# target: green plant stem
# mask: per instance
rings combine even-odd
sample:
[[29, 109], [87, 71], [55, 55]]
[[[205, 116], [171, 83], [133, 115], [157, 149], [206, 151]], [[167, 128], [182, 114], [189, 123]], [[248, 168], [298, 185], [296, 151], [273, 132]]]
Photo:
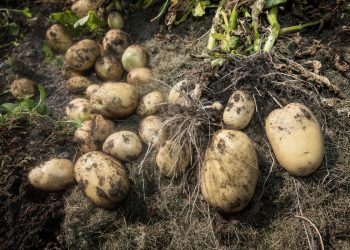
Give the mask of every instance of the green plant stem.
[[163, 16], [166, 12], [170, 4], [170, 0], [165, 0], [167, 1], [162, 4], [164, 5], [162, 5], [159, 13], [155, 18], [151, 19], [151, 23], [152, 22], [158, 19]]
[[281, 34], [285, 33], [299, 30], [312, 26], [319, 24], [324, 20], [322, 19], [312, 22], [310, 22], [306, 23], [293, 26], [282, 28], [280, 31]]
[[219, 18], [221, 10], [223, 6], [226, 2], [228, 0], [221, 0], [218, 5], [215, 15], [212, 22], [212, 26], [210, 31], [209, 36], [207, 47], [208, 50], [212, 50], [214, 49], [216, 44], [216, 40], [212, 35], [216, 33], [215, 24], [216, 26], [216, 20]]
[[280, 25], [278, 22], [277, 16], [278, 14], [278, 7], [276, 6], [274, 6], [270, 11], [268, 14], [268, 21], [271, 27], [271, 31], [264, 46], [263, 50], [266, 52], [271, 52], [271, 51], [278, 36], [280, 32]]
[[256, 0], [252, 7], [252, 26], [253, 24], [254, 37], [253, 50], [256, 52], [260, 50], [260, 35], [258, 31], [259, 25], [259, 17], [265, 5], [264, 0]]
[[231, 13], [230, 18], [230, 22], [229, 26], [231, 30], [231, 34], [233, 30], [236, 29], [237, 25], [238, 15], [238, 10], [237, 12], [236, 8], [234, 8]]

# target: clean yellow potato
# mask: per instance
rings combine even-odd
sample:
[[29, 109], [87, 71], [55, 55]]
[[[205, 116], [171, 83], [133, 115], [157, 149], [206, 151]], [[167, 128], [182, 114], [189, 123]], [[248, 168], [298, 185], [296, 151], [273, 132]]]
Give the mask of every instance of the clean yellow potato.
[[103, 208], [113, 208], [119, 205], [128, 195], [130, 188], [130, 182], [128, 178], [126, 169], [124, 167], [119, 161], [108, 155], [99, 151], [93, 151], [81, 156], [76, 163], [74, 169], [75, 178], [79, 185], [83, 190], [87, 197], [96, 205]]
[[67, 51], [73, 44], [73, 42], [72, 38], [70, 34], [62, 25], [58, 24], [54, 24], [47, 30], [46, 35], [46, 41], [50, 48], [58, 52], [63, 53]]
[[248, 126], [253, 116], [255, 109], [255, 103], [252, 97], [247, 93], [243, 91], [234, 91], [229, 100], [223, 113], [223, 121], [227, 128], [239, 130], [243, 129]]
[[141, 100], [137, 109], [137, 114], [141, 117], [155, 114], [159, 111], [162, 106], [163, 103], [164, 105], [165, 100], [161, 92], [159, 91], [153, 91], [143, 96], [143, 98]]
[[82, 121], [86, 120], [90, 118], [91, 111], [90, 104], [89, 100], [88, 100], [84, 98], [76, 98], [71, 101], [68, 104], [66, 108], [66, 114], [69, 120], [75, 120], [77, 119], [81, 121]]
[[34, 187], [47, 191], [57, 191], [64, 190], [68, 186], [74, 183], [73, 162], [66, 159], [62, 159], [55, 158], [43, 163], [38, 166], [34, 167], [29, 173], [28, 177], [29, 181]]
[[191, 156], [190, 149], [183, 145], [179, 145], [179, 144], [171, 140], [167, 140], [159, 149], [156, 155], [156, 164], [159, 170], [162, 175], [171, 178], [175, 178], [183, 174], [191, 162]]
[[187, 80], [182, 80], [174, 85], [170, 91], [168, 97], [168, 99], [169, 103], [183, 106], [188, 107], [190, 106], [190, 101], [189, 96], [192, 91], [191, 88], [190, 88]]
[[30, 95], [34, 95], [35, 92], [34, 87], [34, 82], [28, 79], [24, 78], [20, 78], [15, 80], [11, 83], [10, 90], [11, 94], [16, 98], [21, 98]]
[[306, 176], [311, 174], [318, 169], [322, 162], [324, 153], [324, 147], [323, 138], [320, 127], [316, 117], [314, 115], [305, 105], [298, 103], [291, 103], [281, 109], [276, 109], [270, 113], [266, 120], [265, 127], [267, 136], [278, 161], [281, 165], [284, 168], [290, 173], [297, 176]]
[[142, 120], [141, 121], [139, 125], [139, 134], [142, 141], [143, 142], [147, 145], [151, 146], [154, 148], [156, 148], [163, 144], [165, 140], [165, 133], [162, 129], [162, 119], [158, 116], [150, 115], [152, 116], [148, 116]]
[[65, 54], [65, 61], [68, 66], [74, 71], [83, 71], [88, 69], [92, 67], [95, 63], [100, 54], [100, 47], [95, 41], [88, 39], [84, 39], [75, 44], [68, 49]]
[[233, 213], [242, 210], [249, 202], [254, 195], [259, 173], [257, 157], [253, 144], [249, 137], [244, 133], [237, 130], [220, 130], [215, 133], [205, 153], [204, 164], [203, 168], [201, 172], [200, 187], [203, 197], [211, 206], [224, 213]]
[[95, 71], [97, 75], [101, 80], [106, 81], [116, 81], [120, 79], [122, 77], [123, 73], [123, 69], [121, 64], [118, 59], [114, 56], [110, 54], [99, 58], [96, 62], [95, 65]]
[[152, 78], [152, 72], [150, 69], [146, 68], [134, 68], [128, 73], [127, 78], [127, 82], [132, 85], [137, 86], [141, 85], [148, 84], [151, 82]]
[[86, 96], [89, 100], [91, 98], [92, 94], [96, 92], [100, 86], [101, 85], [95, 84], [91, 84], [93, 85], [89, 85], [86, 89]]
[[134, 69], [137, 68], [144, 68], [147, 62], [147, 55], [145, 49], [139, 45], [129, 45], [131, 46], [127, 47], [123, 54], [121, 59], [122, 63], [124, 69], [129, 72]]
[[123, 118], [128, 116], [134, 113], [138, 105], [138, 93], [136, 89], [132, 86], [128, 84], [124, 83], [116, 82], [108, 82], [101, 85], [92, 95], [90, 99], [91, 107], [94, 112], [110, 117]]
[[82, 92], [86, 90], [88, 86], [92, 85], [93, 83], [91, 80], [85, 77], [81, 76], [73, 76], [66, 81], [66, 86], [69, 92], [74, 93]]
[[125, 32], [119, 29], [110, 29], [106, 34], [103, 40], [103, 47], [105, 54], [114, 54], [119, 58], [121, 58], [123, 54], [126, 49], [130, 44], [130, 39], [129, 35]]
[[122, 15], [117, 11], [113, 11], [109, 13], [107, 20], [108, 25], [110, 29], [123, 29], [124, 25], [124, 19]]
[[94, 2], [91, 0], [79, 0], [75, 2], [71, 7], [72, 12], [75, 14], [79, 17], [83, 17], [87, 15], [89, 11], [93, 11], [95, 8]]
[[128, 161], [133, 160], [138, 158], [142, 152], [142, 144], [140, 138], [134, 133], [130, 131], [120, 131], [110, 135], [105, 141], [103, 145], [103, 151], [108, 154], [113, 156], [118, 159], [124, 161]]

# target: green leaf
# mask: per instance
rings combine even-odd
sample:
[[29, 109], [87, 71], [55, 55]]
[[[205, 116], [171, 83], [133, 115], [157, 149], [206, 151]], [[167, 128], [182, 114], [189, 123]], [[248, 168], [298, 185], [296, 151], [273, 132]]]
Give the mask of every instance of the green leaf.
[[14, 113], [19, 104], [17, 103], [4, 103], [0, 105], [0, 110], [1, 110], [7, 113]]
[[96, 30], [101, 28], [101, 29], [106, 26], [106, 23], [99, 18], [94, 11], [89, 11], [87, 16], [84, 17], [80, 19], [74, 24], [74, 28], [82, 27], [85, 26], [89, 28], [91, 30]]
[[195, 7], [192, 10], [192, 15], [196, 17], [201, 16], [203, 16], [205, 13], [205, 9], [211, 5], [210, 1], [200, 1], [195, 3]]
[[79, 17], [74, 14], [71, 10], [65, 10], [67, 11], [63, 12], [52, 13], [49, 18], [50, 18], [50, 20], [60, 23], [60, 24], [68, 26], [72, 26], [73, 27], [75, 23], [79, 20]]
[[46, 63], [50, 63], [53, 60], [54, 56], [54, 55], [50, 47], [45, 43], [44, 42], [43, 49], [45, 56], [44, 62]]
[[75, 126], [74, 127], [78, 128], [82, 126], [82, 121], [78, 119], [72, 119], [70, 120], [66, 120], [62, 122], [68, 124]]
[[89, 15], [86, 16], [80, 19], [74, 23], [74, 28], [79, 28], [77, 27], [83, 26], [87, 23], [89, 19]]
[[273, 7], [277, 5], [286, 3], [288, 1], [286, 0], [265, 0], [265, 7], [264, 5], [265, 9], [267, 9]]
[[215, 33], [211, 34], [212, 37], [217, 40], [226, 40], [227, 39], [225, 35], [220, 33]]
[[28, 18], [32, 18], [32, 14], [29, 9], [30, 8], [26, 7], [22, 10], [22, 13]]

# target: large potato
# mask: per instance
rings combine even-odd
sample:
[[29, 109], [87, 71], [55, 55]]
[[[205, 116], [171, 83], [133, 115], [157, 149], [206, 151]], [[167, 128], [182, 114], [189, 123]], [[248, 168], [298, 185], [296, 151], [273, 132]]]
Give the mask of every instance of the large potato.
[[282, 109], [276, 109], [270, 113], [266, 120], [265, 127], [267, 136], [278, 161], [282, 167], [292, 174], [298, 176], [305, 176], [309, 175], [318, 169], [323, 159], [324, 149], [323, 139], [319, 123], [313, 113], [305, 106], [299, 103], [290, 103]]
[[76, 71], [82, 71], [86, 70], [90, 68], [94, 65], [96, 60], [100, 54], [100, 47], [97, 43], [92, 40], [88, 39], [84, 39], [75, 44], [69, 48], [66, 52], [65, 57], [65, 61], [69, 66], [72, 69]]
[[128, 195], [130, 188], [130, 182], [127, 176], [126, 170], [119, 161], [110, 156], [98, 151], [94, 151], [83, 155], [79, 158], [74, 167], [75, 179], [82, 188], [88, 198], [95, 204], [100, 207], [107, 208], [112, 208], [120, 204]]
[[89, 100], [88, 100], [84, 98], [76, 98], [71, 101], [68, 104], [66, 108], [66, 114], [68, 118], [68, 119], [75, 120], [77, 119], [83, 121], [89, 119], [90, 117], [91, 110]]
[[130, 39], [129, 35], [125, 32], [119, 29], [110, 29], [106, 34], [103, 40], [103, 48], [105, 53], [108, 54], [113, 54], [117, 55], [118, 58], [121, 58], [124, 52], [129, 45], [130, 43]]
[[120, 79], [122, 77], [123, 73], [123, 69], [121, 64], [117, 58], [116, 58], [112, 55], [107, 55], [102, 57], [101, 57], [96, 61], [95, 66], [95, 71], [97, 75], [101, 80], [106, 81], [116, 81]]
[[144, 116], [156, 114], [162, 106], [164, 104], [165, 100], [161, 92], [159, 91], [153, 91], [143, 96], [143, 98], [141, 100], [137, 109], [137, 114], [142, 117]]
[[101, 85], [91, 96], [90, 101], [92, 110], [96, 112], [106, 116], [111, 117], [123, 118], [128, 116], [135, 112], [138, 104], [138, 94], [136, 89], [132, 86], [125, 83], [109, 82]]
[[158, 147], [159, 146], [164, 142], [165, 138], [165, 133], [162, 129], [162, 120], [160, 117], [156, 116], [148, 116], [142, 120], [139, 125], [139, 134], [141, 138], [142, 142], [143, 142], [147, 145], [154, 147]]
[[24, 78], [14, 80], [11, 84], [10, 89], [11, 94], [16, 98], [21, 98], [27, 96], [34, 95], [35, 92], [34, 87], [34, 82], [28, 79]]
[[91, 98], [92, 94], [96, 92], [100, 86], [101, 85], [95, 84], [91, 84], [93, 85], [89, 85], [86, 89], [86, 93], [85, 91], [86, 95], [86, 96], [89, 100]]
[[91, 80], [85, 77], [81, 76], [73, 76], [66, 81], [66, 86], [69, 92], [73, 93], [82, 92], [86, 90], [88, 86], [92, 85], [93, 83]]
[[259, 173], [258, 164], [256, 153], [252, 142], [248, 136], [242, 132], [235, 130], [220, 130], [214, 134], [210, 143], [205, 153], [204, 164], [201, 174], [200, 184], [201, 192], [205, 200], [212, 206], [222, 212], [227, 213], [233, 213], [242, 210], [249, 202], [253, 196], [257, 182]]
[[83, 17], [87, 15], [89, 11], [93, 11], [95, 8], [95, 6], [92, 0], [79, 0], [75, 2], [71, 7], [72, 12], [75, 14], [79, 17]]
[[30, 171], [28, 177], [30, 183], [37, 188], [47, 191], [58, 191], [63, 190], [69, 185], [74, 183], [73, 163], [70, 160], [54, 158], [37, 166]]
[[243, 129], [248, 126], [251, 120], [255, 110], [255, 103], [252, 97], [247, 93], [243, 91], [235, 91], [231, 96], [229, 100], [223, 113], [223, 121], [228, 128], [233, 129], [239, 130]]
[[46, 35], [46, 39], [47, 43], [51, 49], [52, 49], [59, 52], [64, 52], [68, 49], [73, 45], [73, 41], [70, 34], [69, 33], [62, 25], [58, 24], [54, 24], [47, 30]]

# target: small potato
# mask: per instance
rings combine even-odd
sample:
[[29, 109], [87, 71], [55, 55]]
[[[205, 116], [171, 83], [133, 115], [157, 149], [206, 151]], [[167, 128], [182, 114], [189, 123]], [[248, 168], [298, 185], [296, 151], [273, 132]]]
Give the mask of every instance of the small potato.
[[113, 11], [109, 13], [107, 20], [108, 25], [110, 29], [123, 29], [124, 25], [124, 19], [122, 15], [117, 11]]
[[73, 41], [71, 36], [69, 33], [62, 25], [58, 24], [54, 24], [47, 30], [46, 35], [46, 41], [50, 48], [61, 53], [65, 52], [73, 45]]
[[247, 93], [243, 91], [235, 91], [231, 96], [229, 100], [223, 113], [223, 121], [228, 128], [233, 129], [239, 130], [243, 129], [248, 126], [251, 120], [255, 110], [255, 103], [252, 97]]
[[130, 182], [127, 175], [127, 172], [123, 165], [117, 160], [110, 156], [98, 151], [93, 151], [81, 156], [76, 163], [74, 168], [75, 178], [79, 185], [83, 190], [87, 197], [96, 205], [103, 208], [113, 208], [119, 205], [128, 195], [130, 188]]
[[100, 48], [98, 44], [92, 40], [88, 39], [84, 39], [75, 44], [69, 48], [66, 52], [65, 57], [65, 61], [73, 71], [82, 71], [86, 70], [90, 68], [95, 64], [96, 60], [100, 54]]
[[127, 76], [127, 83], [131, 84], [132, 85], [137, 86], [141, 85], [148, 84], [151, 82], [152, 78], [152, 73], [150, 69], [146, 68], [135, 68], [130, 71]]
[[125, 32], [119, 29], [110, 29], [106, 34], [103, 40], [103, 44], [104, 52], [107, 54], [114, 54], [119, 58], [121, 58], [123, 54], [126, 49], [130, 44], [130, 39], [129, 35]]
[[10, 89], [11, 94], [16, 98], [22, 98], [26, 96], [34, 95], [35, 92], [34, 87], [34, 82], [28, 79], [24, 78], [14, 80], [11, 84]]
[[73, 184], [74, 182], [73, 162], [69, 160], [65, 159], [60, 159], [54, 158], [37, 166], [30, 171], [28, 176], [29, 182], [35, 187], [47, 191], [58, 191], [63, 190], [69, 185]]
[[94, 112], [110, 117], [123, 118], [128, 116], [134, 113], [137, 107], [138, 103], [138, 95], [137, 91], [134, 87], [130, 85], [125, 83], [112, 82], [108, 82], [101, 85], [92, 95], [90, 99], [91, 107]]
[[107, 55], [102, 57], [101, 57], [96, 61], [95, 66], [95, 71], [97, 75], [101, 80], [106, 81], [116, 81], [120, 79], [122, 77], [123, 73], [123, 69], [121, 64], [117, 58], [116, 58], [112, 55]]
[[291, 103], [281, 109], [276, 109], [270, 113], [266, 120], [265, 127], [267, 136], [278, 162], [290, 173], [297, 176], [306, 176], [311, 174], [319, 168], [322, 162], [324, 153], [324, 145], [320, 125], [313, 113], [305, 105], [298, 103]]
[[89, 79], [85, 77], [81, 76], [76, 76], [69, 78], [66, 82], [66, 86], [69, 92], [74, 93], [82, 92], [86, 90], [87, 87], [93, 84], [93, 82]]
[[125, 161], [129, 161], [138, 158], [142, 152], [142, 144], [140, 138], [134, 133], [130, 131], [120, 131], [110, 135], [106, 140], [103, 145], [103, 150], [104, 152], [113, 156], [120, 160]]
[[183, 106], [188, 107], [190, 106], [190, 101], [189, 96], [193, 89], [191, 89], [186, 79], [175, 84], [172, 88], [169, 93], [168, 98], [169, 103]]
[[91, 120], [87, 120], [82, 123], [82, 126], [76, 129], [74, 137], [74, 141], [77, 142], [82, 153], [86, 153], [88, 152], [97, 150], [102, 148], [102, 144], [109, 135], [113, 133], [114, 129], [114, 122], [104, 119], [102, 115], [95, 115]]
[[183, 174], [189, 165], [191, 161], [191, 157], [190, 150], [184, 146], [176, 143], [170, 140], [169, 140], [164, 143], [164, 145], [160, 147], [156, 155], [156, 164], [159, 169], [160, 173], [164, 176], [171, 178], [175, 178]]
[[159, 91], [152, 91], [144, 96], [140, 102], [137, 110], [137, 114], [141, 117], [151, 115], [156, 114], [164, 103], [165, 101], [163, 96], [161, 92]]
[[77, 16], [82, 18], [83, 17], [87, 15], [89, 11], [93, 11], [95, 8], [95, 6], [92, 0], [79, 0], [75, 2], [71, 7], [72, 12], [77, 15]]
[[144, 68], [147, 62], [147, 56], [146, 52], [144, 48], [138, 45], [129, 45], [131, 46], [127, 47], [122, 56], [122, 64], [124, 69], [129, 72], [133, 69], [138, 68]]
[[100, 86], [101, 85], [93, 84], [91, 85], [89, 85], [86, 89], [86, 96], [89, 100], [91, 98], [92, 94], [96, 92]]
[[162, 120], [160, 117], [156, 116], [147, 116], [147, 117], [143, 119], [140, 123], [139, 128], [139, 134], [141, 138], [142, 142], [143, 142], [147, 145], [154, 147], [157, 147], [161, 145], [164, 141], [165, 140], [164, 131], [161, 131], [162, 125]]
[[73, 120], [77, 119], [81, 121], [82, 121], [86, 120], [90, 118], [90, 109], [91, 111], [89, 100], [88, 100], [84, 98], [76, 98], [69, 102], [66, 108], [66, 114], [68, 118], [69, 119]]

